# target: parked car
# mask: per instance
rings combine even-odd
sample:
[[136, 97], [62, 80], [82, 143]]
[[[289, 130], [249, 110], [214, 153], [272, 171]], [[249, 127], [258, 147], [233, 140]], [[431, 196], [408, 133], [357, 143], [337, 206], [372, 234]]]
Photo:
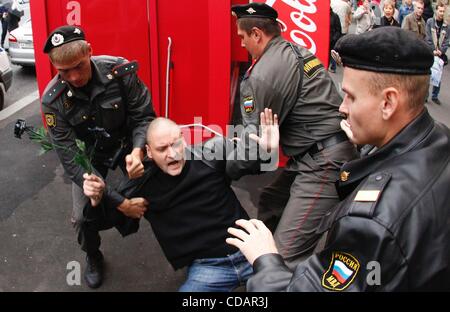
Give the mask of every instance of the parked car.
[[0, 48], [0, 110], [3, 109], [6, 91], [10, 88], [12, 82], [13, 74], [8, 56], [8, 55], [4, 49]]
[[27, 66], [34, 66], [35, 64], [34, 48], [33, 43], [31, 20], [27, 20], [24, 24], [20, 26], [16, 29], [11, 32], [9, 36], [9, 52], [11, 63], [18, 65]]

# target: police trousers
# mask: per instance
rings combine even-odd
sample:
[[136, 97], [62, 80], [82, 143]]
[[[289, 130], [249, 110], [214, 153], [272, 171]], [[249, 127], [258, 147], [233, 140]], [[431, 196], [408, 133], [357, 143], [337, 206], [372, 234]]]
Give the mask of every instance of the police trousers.
[[274, 233], [274, 237], [278, 250], [283, 257], [287, 265], [292, 269], [300, 262], [312, 254], [321, 236], [315, 233], [323, 216], [331, 210], [339, 201], [334, 182], [338, 180], [341, 166], [346, 162], [359, 157], [354, 145], [348, 141], [344, 141], [326, 148], [315, 154], [311, 155], [307, 153], [299, 159], [290, 159], [281, 174], [269, 185], [264, 188], [260, 198], [258, 210], [258, 219], [262, 220]]
[[[71, 220], [77, 234], [77, 238], [82, 250], [86, 252], [89, 255], [96, 255], [101, 244], [101, 238], [99, 234], [99, 231], [110, 229], [115, 226], [115, 222], [113, 219], [102, 217], [106, 214], [99, 213], [94, 217], [87, 218], [84, 210], [89, 200], [89, 198], [84, 195], [83, 189], [76, 184], [72, 182], [72, 197], [73, 201], [72, 220]], [[96, 169], [105, 180], [108, 172], [108, 167], [101, 167], [97, 166]], [[99, 206], [92, 209], [101, 209]], [[125, 170], [121, 165], [122, 172]]]

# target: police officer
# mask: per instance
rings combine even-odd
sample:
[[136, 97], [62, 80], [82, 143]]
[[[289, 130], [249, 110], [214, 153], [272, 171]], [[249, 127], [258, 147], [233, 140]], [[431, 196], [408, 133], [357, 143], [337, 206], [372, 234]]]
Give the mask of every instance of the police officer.
[[294, 273], [287, 268], [278, 254], [269, 230], [259, 221], [237, 221], [248, 233], [232, 229], [228, 231], [238, 237], [227, 241], [240, 248], [252, 264], [256, 274], [247, 285], [247, 289], [253, 291], [418, 291], [450, 290], [450, 194], [448, 190], [450, 183], [450, 129], [432, 119], [424, 105], [433, 58], [432, 50], [413, 34], [397, 27], [385, 27], [363, 34], [346, 36], [339, 40], [335, 48], [344, 67], [343, 89], [346, 95], [339, 110], [347, 116], [344, 126], [355, 143], [375, 145], [378, 149], [344, 165], [341, 172], [338, 190], [343, 201], [321, 221], [318, 232], [323, 232], [327, 240], [324, 248], [297, 266]]
[[[74, 155], [72, 151], [76, 150], [76, 139], [84, 141], [89, 153], [93, 153], [92, 161], [97, 173], [105, 178], [109, 169], [114, 169], [117, 165], [132, 178], [140, 177], [144, 172], [142, 162], [148, 123], [155, 117], [150, 95], [146, 87], [136, 75], [138, 64], [119, 57], [105, 56], [92, 56], [92, 49], [80, 27], [70, 26], [62, 26], [53, 31], [47, 39], [44, 49], [58, 73], [48, 85], [42, 97], [43, 111], [50, 135], [54, 143], [64, 147], [56, 150], [66, 172], [72, 180], [73, 210], [72, 221], [78, 233], [78, 240], [83, 251], [87, 253], [87, 268], [84, 275], [88, 286], [94, 288], [101, 286], [103, 273], [103, 256], [99, 249], [100, 239], [98, 231], [110, 228], [112, 224], [98, 220], [87, 220], [83, 213], [83, 208], [88, 200], [83, 194], [82, 188], [84, 171], [81, 166], [74, 162]], [[112, 189], [106, 189], [105, 194], [109, 201], [127, 216], [135, 218], [141, 217], [146, 208], [144, 202], [130, 202]]]
[[[237, 16], [237, 28], [242, 44], [249, 52], [253, 60], [253, 64], [245, 75], [240, 85], [241, 111], [244, 126], [251, 132], [259, 124], [258, 117], [265, 107], [271, 108], [279, 117], [280, 125], [281, 146], [285, 155], [290, 157], [285, 169], [277, 179], [262, 192], [259, 205], [258, 218], [262, 219], [273, 231], [276, 226], [275, 239], [280, 252], [288, 262], [298, 261], [312, 253], [318, 239], [315, 232], [320, 220], [339, 201], [334, 184], [338, 178], [340, 167], [346, 162], [358, 156], [355, 148], [340, 127], [341, 118], [338, 109], [342, 100], [330, 76], [320, 61], [306, 49], [286, 41], [280, 36], [281, 30], [277, 19], [278, 13], [271, 7], [262, 3], [232, 6], [233, 15]], [[258, 162], [249, 162], [235, 164], [258, 168]]]

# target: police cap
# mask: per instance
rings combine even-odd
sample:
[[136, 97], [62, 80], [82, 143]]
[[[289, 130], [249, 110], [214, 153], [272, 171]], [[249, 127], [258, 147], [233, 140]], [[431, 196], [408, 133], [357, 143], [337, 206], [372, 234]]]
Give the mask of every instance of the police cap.
[[44, 47], [44, 53], [49, 53], [52, 49], [63, 45], [67, 43], [79, 40], [85, 40], [85, 36], [84, 32], [80, 27], [76, 26], [72, 26], [66, 25], [68, 26], [62, 26], [54, 30], [48, 37]]
[[234, 14], [237, 18], [256, 18], [254, 17], [263, 18], [269, 18], [275, 20], [277, 19], [278, 15], [277, 11], [270, 6], [264, 3], [259, 3], [256, 2], [243, 5], [234, 5], [231, 9]]
[[357, 69], [375, 72], [411, 75], [423, 75], [430, 74], [430, 69], [434, 61], [434, 57], [432, 51], [425, 42], [419, 39], [413, 33], [393, 26], [379, 28], [362, 34], [354, 35], [347, 35], [338, 40], [334, 49], [337, 53], [332, 56], [345, 66]]

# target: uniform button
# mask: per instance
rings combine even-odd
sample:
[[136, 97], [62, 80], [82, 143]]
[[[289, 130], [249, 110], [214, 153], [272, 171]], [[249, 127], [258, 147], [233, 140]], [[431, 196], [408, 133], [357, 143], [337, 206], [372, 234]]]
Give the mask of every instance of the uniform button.
[[118, 107], [118, 104], [114, 104], [114, 108], [117, 109], [118, 109], [119, 105]]
[[92, 120], [95, 121], [95, 117], [92, 117]]
[[383, 176], [381, 175], [377, 175], [379, 176], [376, 176], [375, 180], [378, 181], [379, 181], [383, 179]]
[[86, 116], [81, 117], [84, 119], [82, 120], [87, 120], [89, 118]]

